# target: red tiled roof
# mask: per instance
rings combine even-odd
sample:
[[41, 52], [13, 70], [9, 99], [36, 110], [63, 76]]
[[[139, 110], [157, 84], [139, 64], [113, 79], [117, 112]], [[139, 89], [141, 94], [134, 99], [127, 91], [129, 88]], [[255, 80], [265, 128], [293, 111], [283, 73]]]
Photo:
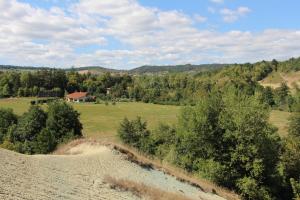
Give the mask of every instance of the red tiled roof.
[[88, 93], [86, 92], [75, 92], [70, 94], [69, 95], [68, 93], [67, 98], [77, 99], [81, 98], [86, 97]]

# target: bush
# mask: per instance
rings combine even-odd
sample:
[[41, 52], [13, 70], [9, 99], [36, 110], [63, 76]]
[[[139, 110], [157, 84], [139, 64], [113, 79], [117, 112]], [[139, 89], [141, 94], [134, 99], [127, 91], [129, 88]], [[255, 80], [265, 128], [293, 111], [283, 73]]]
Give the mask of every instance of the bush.
[[291, 178], [290, 180], [293, 192], [294, 198], [296, 200], [300, 200], [300, 182], [296, 181], [294, 180], [296, 179]]
[[44, 154], [53, 151], [55, 149], [57, 142], [56, 144], [56, 140], [53, 134], [49, 129], [45, 128], [39, 133], [39, 135], [37, 137], [36, 147], [35, 152], [36, 153]]
[[20, 147], [20, 152], [22, 153], [31, 154], [35, 153], [35, 147], [36, 137], [45, 126], [46, 124], [47, 114], [38, 106], [31, 106], [28, 111], [21, 116], [15, 130], [12, 130], [11, 135], [11, 139], [13, 143], [19, 142], [23, 144]]
[[46, 124], [48, 129], [52, 132], [55, 137], [56, 140], [60, 142], [64, 141], [66, 139], [74, 138], [83, 136], [82, 135], [82, 125], [79, 120], [79, 118], [80, 114], [76, 111], [68, 104], [62, 101], [57, 101], [50, 104], [49, 105], [48, 114], [48, 118]]
[[21, 116], [17, 123], [17, 117], [13, 114], [11, 110], [0, 110], [0, 126], [1, 136], [1, 140], [4, 139], [2, 147], [22, 153], [30, 154], [43, 153], [47, 153], [53, 151], [57, 144], [82, 136], [82, 126], [79, 120], [79, 113], [76, 111], [69, 105], [64, 102], [57, 101], [50, 104], [47, 114], [40, 106], [31, 106], [29, 110]]
[[121, 139], [124, 143], [132, 145], [134, 147], [139, 149], [143, 151], [147, 151], [147, 146], [149, 143], [149, 137], [150, 133], [147, 129], [147, 123], [142, 121], [140, 117], [138, 117], [134, 120], [130, 121], [126, 118], [122, 121], [118, 130], [118, 134]]
[[243, 198], [243, 199], [254, 200], [270, 200], [274, 199], [269, 195], [269, 193], [265, 187], [263, 187], [259, 186], [259, 185], [255, 179], [247, 177], [245, 177], [239, 180], [238, 181], [237, 185], [239, 189], [239, 192]]
[[288, 130], [290, 135], [292, 136], [299, 137], [300, 139], [300, 112], [295, 112], [297, 113], [293, 113], [289, 120], [289, 128]]
[[7, 134], [8, 130], [10, 126], [17, 123], [17, 117], [13, 112], [11, 109], [5, 109], [1, 108], [0, 111], [0, 144], [2, 143], [3, 139]]

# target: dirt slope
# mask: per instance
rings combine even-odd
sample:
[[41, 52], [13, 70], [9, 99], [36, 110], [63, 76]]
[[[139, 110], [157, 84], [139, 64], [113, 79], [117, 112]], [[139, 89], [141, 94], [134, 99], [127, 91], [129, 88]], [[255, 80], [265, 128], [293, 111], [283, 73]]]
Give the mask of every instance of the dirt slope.
[[109, 185], [104, 182], [104, 178], [108, 175], [115, 178], [133, 181], [158, 188], [165, 191], [181, 194], [193, 199], [214, 200], [224, 199], [219, 196], [203, 192], [197, 188], [181, 182], [170, 176], [165, 174], [161, 171], [145, 169], [125, 159], [124, 155], [106, 146], [95, 145], [84, 143], [71, 148], [68, 153], [73, 155], [37, 155], [33, 156], [23, 155], [2, 149], [0, 149], [0, 199], [10, 199], [14, 200], [25, 199], [33, 199], [37, 200], [50, 199], [78, 200], [87, 199], [120, 199], [124, 200], [129, 199], [141, 199], [128, 192], [120, 191], [112, 189]]
[[299, 88], [300, 84], [300, 71], [296, 72], [282, 73], [277, 72], [273, 73], [261, 81], [259, 81], [261, 85], [265, 87], [270, 86], [268, 87], [276, 88], [280, 87], [281, 83], [284, 82], [292, 89], [297, 85]]

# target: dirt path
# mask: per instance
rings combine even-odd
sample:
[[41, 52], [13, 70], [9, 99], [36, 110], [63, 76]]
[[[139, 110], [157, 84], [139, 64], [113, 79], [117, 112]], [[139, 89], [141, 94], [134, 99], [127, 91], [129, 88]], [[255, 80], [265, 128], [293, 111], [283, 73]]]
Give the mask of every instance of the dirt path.
[[124, 155], [108, 147], [84, 143], [76, 146], [70, 149], [69, 153], [74, 155], [41, 155], [31, 156], [23, 155], [2, 149], [0, 149], [0, 199], [10, 199], [14, 200], [25, 199], [35, 200], [52, 199], [76, 200], [89, 199], [91, 200], [96, 199], [120, 199], [124, 200], [129, 199], [140, 199], [129, 192], [120, 191], [112, 189], [102, 180], [108, 175], [120, 179], [124, 179], [133, 181], [159, 188], [165, 191], [179, 193], [194, 199], [215, 200], [224, 199], [219, 196], [203, 192], [196, 188], [181, 182], [170, 176], [156, 170], [147, 170], [125, 159]]

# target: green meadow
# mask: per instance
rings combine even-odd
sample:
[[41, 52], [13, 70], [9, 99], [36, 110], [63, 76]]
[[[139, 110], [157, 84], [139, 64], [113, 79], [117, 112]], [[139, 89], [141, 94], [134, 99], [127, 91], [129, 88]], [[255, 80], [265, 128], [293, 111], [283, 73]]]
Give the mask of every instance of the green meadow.
[[[177, 122], [177, 117], [181, 108], [177, 106], [161, 105], [151, 104], [132, 102], [121, 102], [114, 105], [111, 104], [107, 105], [103, 104], [85, 103], [72, 103], [75, 109], [81, 114], [80, 119], [83, 125], [83, 132], [85, 137], [92, 138], [103, 138], [114, 139], [119, 125], [122, 120], [126, 117], [133, 120], [136, 116], [140, 116], [144, 120], [146, 120], [150, 129], [155, 128], [160, 122], [172, 124]], [[30, 107], [30, 102], [34, 98], [11, 98], [7, 99], [0, 99], [0, 107], [12, 108], [16, 114], [20, 115], [26, 111]]]
[[[122, 102], [115, 105], [109, 104], [110, 105], [89, 103], [72, 103], [75, 109], [81, 114], [80, 119], [83, 125], [83, 132], [86, 138], [100, 138], [115, 139], [116, 133], [120, 122], [125, 117], [132, 119], [139, 115], [144, 120], [146, 120], [150, 129], [154, 129], [160, 122], [174, 124], [177, 122], [177, 117], [180, 111], [180, 106], [161, 105], [132, 102]], [[30, 101], [34, 98], [11, 98], [7, 99], [0, 99], [0, 107], [12, 108], [16, 114], [20, 115], [26, 111], [30, 105]], [[270, 122], [278, 128], [279, 134], [283, 136], [287, 134], [287, 124], [290, 113], [281, 111], [272, 111], [270, 117]]]

